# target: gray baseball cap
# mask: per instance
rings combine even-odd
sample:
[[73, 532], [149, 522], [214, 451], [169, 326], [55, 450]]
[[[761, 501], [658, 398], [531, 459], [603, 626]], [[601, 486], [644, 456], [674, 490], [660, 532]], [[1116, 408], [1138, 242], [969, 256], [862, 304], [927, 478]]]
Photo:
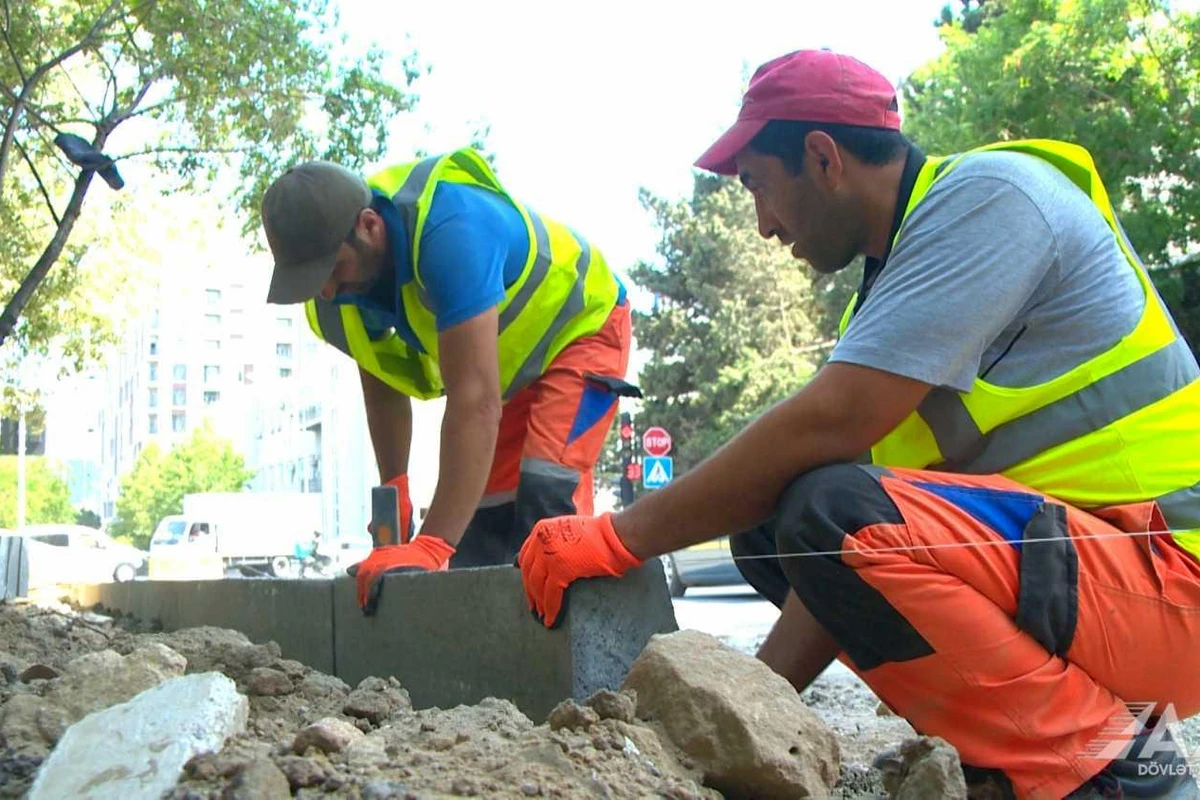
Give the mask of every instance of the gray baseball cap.
[[261, 208], [264, 230], [275, 261], [267, 302], [277, 304], [301, 303], [316, 297], [334, 269], [337, 253], [341, 245], [353, 228], [359, 212], [370, 205], [372, 196], [369, 186], [362, 177], [339, 165], [327, 162], [307, 162], [291, 168], [273, 182], [264, 195]]

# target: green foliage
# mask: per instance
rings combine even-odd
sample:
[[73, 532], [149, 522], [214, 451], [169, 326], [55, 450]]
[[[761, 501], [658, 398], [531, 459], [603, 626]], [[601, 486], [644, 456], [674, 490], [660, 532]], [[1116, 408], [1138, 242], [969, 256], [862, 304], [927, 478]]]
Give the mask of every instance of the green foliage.
[[80, 509], [75, 519], [76, 524], [98, 529], [101, 528], [102, 521], [99, 515], [95, 512], [89, 509]]
[[[57, 523], [73, 523], [76, 518], [76, 511], [71, 505], [68, 485], [54, 465], [43, 457], [26, 456], [26, 524]], [[17, 523], [17, 487], [18, 473], [17, 456], [1, 456], [0, 461], [0, 528], [15, 528]]]
[[116, 507], [116, 515], [110, 526], [110, 533], [143, 548], [147, 547], [156, 525], [165, 516], [182, 513], [183, 496], [190, 493], [242, 491], [253, 474], [245, 468], [243, 457], [235, 452], [230, 443], [220, 438], [207, 426], [195, 430], [191, 437], [164, 454], [158, 446], [152, 443], [141, 452], [134, 467], [122, 480]]
[[1078, 142], [1093, 154], [1131, 240], [1148, 264], [1165, 264], [1200, 238], [1200, 107], [1196, 101], [1200, 75], [1200, 16], [1170, 10], [1166, 0], [1009, 0], [972, 35], [957, 21], [939, 28], [946, 48], [942, 56], [919, 69], [902, 86], [907, 131], [927, 152], [950, 153], [998, 140], [1046, 137]]
[[829, 342], [823, 340], [818, 321], [829, 327], [819, 308], [832, 292], [814, 294], [807, 268], [777, 244], [759, 237], [751, 196], [736, 182], [698, 175], [692, 200], [673, 203], [643, 193], [643, 205], [654, 214], [663, 236], [658, 247], [661, 262], [641, 262], [632, 269], [630, 277], [657, 297], [650, 314], [636, 314], [635, 327], [639, 346], [653, 353], [639, 380], [646, 397], [638, 428], [660, 424], [672, 432], [677, 473], [706, 457], [770, 405], [800, 389], [811, 376]]
[[[337, 32], [338, 18], [326, 0], [243, 0], [239, 2], [199, 2], [195, 0], [24, 0], [4, 3], [0, 15], [0, 109], [0, 283], [0, 301], [7, 301], [37, 260], [66, 261], [43, 281], [1, 354], [9, 363], [28, 353], [51, 354], [75, 369], [94, 359], [115, 336], [110, 315], [94, 299], [119, 282], [113, 274], [89, 279], [76, 268], [88, 245], [67, 243], [58, 256], [51, 239], [69, 237], [80, 209], [68, 207], [67, 196], [78, 192], [78, 172], [52, 144], [57, 132], [77, 133], [117, 160], [128, 186], [115, 196], [102, 184], [104, 197], [127, 198], [154, 189], [175, 192], [211, 185], [221, 174], [232, 180], [219, 191], [248, 232], [258, 229], [258, 202], [267, 184], [289, 164], [312, 158], [331, 159], [357, 169], [384, 153], [387, 125], [416, 101], [408, 89], [421, 71], [414, 58], [350, 45]], [[114, 220], [134, 225], [115, 208], [106, 210]], [[91, 233], [104, 235], [106, 226], [99, 223]]]

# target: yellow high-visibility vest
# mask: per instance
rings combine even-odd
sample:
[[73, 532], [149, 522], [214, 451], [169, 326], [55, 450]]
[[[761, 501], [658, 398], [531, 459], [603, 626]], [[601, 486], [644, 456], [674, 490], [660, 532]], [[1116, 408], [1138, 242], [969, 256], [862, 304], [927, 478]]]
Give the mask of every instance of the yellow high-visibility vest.
[[[1083, 509], [1094, 509], [1156, 500], [1177, 542], [1200, 558], [1200, 372], [1195, 359], [1175, 326], [1122, 229], [1089, 152], [1077, 145], [1053, 140], [1026, 140], [989, 145], [949, 158], [929, 158], [919, 173], [895, 240], [904, 236], [904, 222], [933, 186], [969, 154], [1003, 149], [1037, 156], [1057, 168], [1089, 196], [1104, 217], [1144, 292], [1145, 307], [1135, 328], [1111, 348], [1053, 379], [1031, 387], [1003, 387], [977, 378], [967, 394], [936, 386], [916, 410], [871, 449], [873, 464], [973, 474], [999, 474]], [[857, 298], [852, 298], [839, 327], [843, 334], [852, 323]]]
[[499, 305], [499, 362], [502, 397], [506, 400], [541, 376], [556, 356], [572, 341], [598, 332], [615, 306], [619, 291], [617, 281], [600, 252], [566, 226], [527, 209], [506, 192], [482, 156], [469, 148], [386, 169], [368, 178], [369, 186], [391, 197], [406, 222], [415, 279], [400, 287], [402, 310], [424, 352], [409, 345], [394, 331], [373, 342], [368, 335], [358, 308], [350, 304], [336, 304], [316, 298], [305, 303], [308, 322], [316, 335], [351, 356], [363, 369], [404, 394], [425, 400], [445, 393], [438, 363], [438, 335], [421, 276], [420, 239], [437, 184], [447, 182], [478, 186], [503, 196], [519, 211], [525, 223], [530, 243], [526, 265]]

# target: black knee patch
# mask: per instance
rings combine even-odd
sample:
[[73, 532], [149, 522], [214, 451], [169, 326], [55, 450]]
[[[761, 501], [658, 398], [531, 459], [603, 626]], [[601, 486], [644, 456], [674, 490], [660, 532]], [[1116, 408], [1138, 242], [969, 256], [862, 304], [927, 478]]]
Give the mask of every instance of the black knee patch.
[[878, 590], [866, 583], [840, 556], [846, 538], [871, 525], [904, 523], [904, 518], [871, 471], [856, 465], [840, 464], [818, 468], [800, 477], [784, 493], [775, 522], [775, 536], [782, 569], [793, 591], [860, 670], [868, 670], [885, 663], [911, 660], [933, 654], [933, 648]]

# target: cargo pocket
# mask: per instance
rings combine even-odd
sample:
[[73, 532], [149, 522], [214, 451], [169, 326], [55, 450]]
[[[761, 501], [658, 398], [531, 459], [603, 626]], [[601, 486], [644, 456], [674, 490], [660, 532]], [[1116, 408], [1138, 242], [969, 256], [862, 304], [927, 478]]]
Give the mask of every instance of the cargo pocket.
[[1078, 557], [1073, 540], [1068, 535], [1066, 508], [1057, 504], [1043, 503], [1024, 528], [1020, 545], [1019, 594], [1015, 622], [1019, 628], [1030, 635], [1051, 653], [1063, 657], [1071, 647], [1078, 619]]

